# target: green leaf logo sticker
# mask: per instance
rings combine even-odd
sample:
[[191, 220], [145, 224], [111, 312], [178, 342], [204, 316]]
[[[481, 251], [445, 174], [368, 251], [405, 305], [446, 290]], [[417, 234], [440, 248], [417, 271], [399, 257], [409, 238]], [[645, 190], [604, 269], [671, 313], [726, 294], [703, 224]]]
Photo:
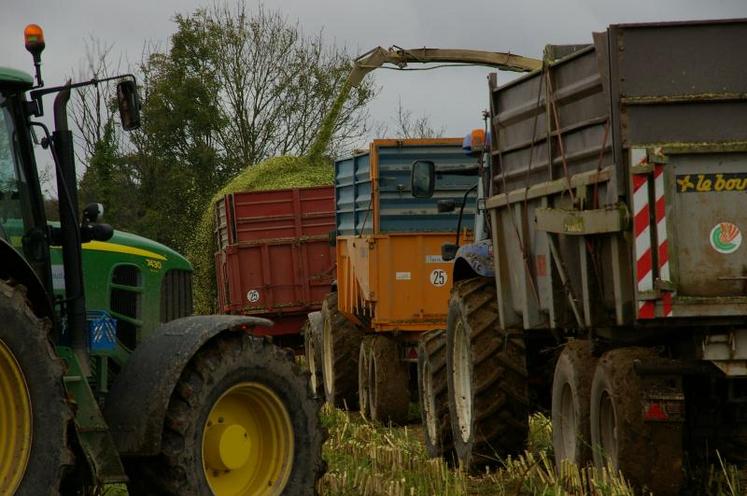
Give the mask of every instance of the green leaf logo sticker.
[[724, 254], [729, 254], [733, 253], [741, 246], [742, 240], [742, 234], [738, 226], [729, 222], [721, 222], [713, 227], [710, 233], [710, 242], [712, 247], [718, 252]]

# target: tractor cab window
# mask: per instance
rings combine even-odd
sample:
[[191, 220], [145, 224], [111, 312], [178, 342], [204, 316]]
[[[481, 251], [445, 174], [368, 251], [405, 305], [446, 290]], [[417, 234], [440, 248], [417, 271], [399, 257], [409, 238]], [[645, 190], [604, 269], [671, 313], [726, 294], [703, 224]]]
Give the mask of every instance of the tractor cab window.
[[5, 99], [0, 94], [0, 236], [10, 243], [17, 249], [21, 250], [23, 233], [32, 225], [30, 208], [24, 208], [24, 203], [28, 197], [27, 183], [21, 169], [18, 154], [18, 142], [15, 128], [11, 114], [7, 107]]

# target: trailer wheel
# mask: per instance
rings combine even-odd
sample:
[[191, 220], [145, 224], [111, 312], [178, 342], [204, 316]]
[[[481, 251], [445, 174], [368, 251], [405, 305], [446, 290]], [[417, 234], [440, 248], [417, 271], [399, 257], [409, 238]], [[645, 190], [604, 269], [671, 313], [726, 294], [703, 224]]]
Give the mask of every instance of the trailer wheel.
[[361, 341], [358, 363], [358, 402], [360, 415], [365, 419], [371, 420], [371, 396], [370, 384], [371, 362], [371, 345], [372, 336], [367, 336]]
[[566, 344], [556, 364], [552, 388], [552, 422], [553, 444], [556, 464], [559, 469], [563, 460], [568, 460], [581, 468], [593, 461], [591, 446], [590, 421], [590, 407], [591, 387], [597, 360], [591, 353], [591, 343], [587, 340], [575, 340]]
[[335, 407], [354, 410], [358, 408], [357, 378], [358, 360], [360, 349], [360, 344], [364, 334], [357, 326], [346, 319], [338, 310], [337, 302], [338, 298], [337, 293], [331, 293], [326, 297], [322, 307], [323, 330], [322, 337], [322, 346], [323, 378], [326, 401]]
[[0, 410], [0, 494], [32, 495], [58, 494], [65, 471], [74, 461], [68, 445], [67, 438], [72, 416], [63, 384], [63, 366], [53, 349], [48, 337], [50, 321], [37, 318], [33, 313], [25, 297], [25, 289], [0, 280]]
[[371, 346], [369, 367], [370, 409], [371, 420], [385, 423], [404, 424], [407, 419], [410, 401], [409, 378], [409, 371], [407, 363], [400, 358], [399, 347], [395, 339], [387, 336], [378, 335], [371, 338]]
[[447, 367], [450, 416], [455, 449], [459, 463], [465, 469], [478, 470], [487, 465], [495, 465], [507, 456], [517, 454], [525, 448], [528, 435], [528, 393], [525, 348], [522, 334], [510, 334], [499, 326], [495, 285], [491, 279], [479, 277], [457, 282], [452, 291], [447, 322]]
[[148, 488], [144, 494], [180, 495], [193, 494], [212, 494], [216, 496], [273, 495], [302, 495], [315, 494], [315, 487], [325, 468], [321, 453], [324, 435], [319, 419], [320, 401], [314, 398], [308, 387], [305, 373], [286, 351], [271, 344], [268, 340], [240, 333], [223, 333], [210, 340], [193, 358], [185, 368], [172, 394], [165, 420], [161, 456], [129, 464], [133, 489]]
[[313, 312], [309, 314], [304, 327], [304, 347], [306, 363], [310, 373], [310, 387], [312, 392], [316, 395], [320, 394], [323, 380], [322, 375], [321, 346], [322, 324], [321, 312]]
[[678, 494], [683, 481], [683, 440], [682, 423], [644, 421], [643, 414], [641, 379], [633, 368], [633, 361], [638, 360], [649, 362], [658, 360], [654, 350], [643, 348], [622, 348], [605, 353], [598, 362], [591, 387], [591, 435], [594, 463], [599, 467], [608, 467], [614, 471], [620, 471], [635, 486], [662, 496]]
[[453, 461], [454, 456], [452, 435], [449, 414], [446, 357], [446, 332], [442, 330], [434, 330], [426, 333], [421, 337], [418, 348], [418, 389], [422, 423], [424, 428], [424, 438], [426, 450], [429, 456], [434, 458], [443, 457], [449, 462]]

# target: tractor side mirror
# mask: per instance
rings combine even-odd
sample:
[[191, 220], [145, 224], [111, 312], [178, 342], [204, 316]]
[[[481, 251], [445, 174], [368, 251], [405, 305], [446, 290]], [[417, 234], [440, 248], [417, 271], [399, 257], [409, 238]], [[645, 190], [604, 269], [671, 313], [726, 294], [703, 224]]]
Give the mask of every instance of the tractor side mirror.
[[104, 209], [103, 205], [99, 203], [90, 203], [84, 208], [82, 216], [81, 235], [81, 241], [84, 243], [94, 240], [99, 241], [107, 241], [112, 238], [114, 231], [113, 227], [108, 224], [102, 223], [103, 219]]
[[441, 247], [441, 256], [444, 261], [450, 261], [455, 259], [458, 248], [457, 244], [449, 243], [444, 243]]
[[101, 223], [103, 220], [104, 208], [101, 203], [90, 203], [83, 209], [83, 223], [86, 224]]
[[429, 198], [433, 196], [435, 185], [435, 164], [431, 161], [418, 160], [412, 164], [411, 173], [411, 193], [416, 198]]
[[125, 131], [130, 131], [140, 127], [140, 102], [135, 81], [129, 79], [120, 82], [117, 86], [117, 98], [122, 127]]

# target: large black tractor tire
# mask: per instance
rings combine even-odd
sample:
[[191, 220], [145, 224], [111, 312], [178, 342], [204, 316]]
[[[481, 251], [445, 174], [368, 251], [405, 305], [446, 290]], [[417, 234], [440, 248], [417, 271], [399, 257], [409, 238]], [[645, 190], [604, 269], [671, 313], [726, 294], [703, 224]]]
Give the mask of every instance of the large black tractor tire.
[[591, 342], [587, 340], [575, 340], [566, 344], [556, 363], [552, 387], [552, 402], [551, 411], [554, 454], [557, 467], [561, 467], [562, 462], [566, 460], [580, 467], [590, 464], [593, 460], [592, 456], [590, 426], [590, 402], [592, 381], [598, 359], [592, 355]]
[[407, 420], [410, 402], [409, 371], [408, 365], [400, 356], [398, 343], [394, 338], [382, 335], [372, 336], [370, 347], [369, 376], [370, 420], [387, 424], [404, 424]]
[[453, 462], [455, 458], [449, 412], [446, 349], [446, 330], [435, 330], [426, 333], [421, 337], [418, 348], [418, 387], [419, 399], [426, 451], [431, 458], [443, 457], [447, 462]]
[[343, 408], [353, 411], [358, 409], [358, 359], [360, 351], [360, 347], [364, 334], [355, 324], [347, 320], [338, 310], [337, 302], [338, 298], [337, 293], [331, 293], [326, 297], [322, 307], [322, 319], [323, 323], [322, 344], [323, 381], [326, 401], [337, 408]]
[[49, 340], [50, 322], [35, 316], [26, 299], [24, 288], [0, 280], [0, 381], [0, 494], [13, 494], [22, 496], [58, 495], [66, 472], [74, 463], [67, 436], [71, 429], [72, 415], [63, 384], [63, 363], [56, 355]]
[[499, 326], [495, 285], [492, 279], [478, 277], [457, 282], [452, 290], [447, 321], [447, 365], [449, 408], [455, 450], [459, 464], [464, 470], [481, 471], [486, 466], [495, 466], [510, 455], [515, 455], [525, 450], [527, 441], [529, 408], [525, 346], [521, 333], [511, 334]]
[[619, 471], [634, 485], [645, 492], [650, 491], [657, 496], [678, 495], [683, 484], [683, 422], [645, 422], [643, 413], [641, 378], [634, 369], [634, 361], [639, 360], [650, 364], [665, 360], [658, 357], [653, 350], [645, 348], [622, 348], [607, 352], [599, 359], [592, 383], [590, 416], [594, 463], [599, 467], [608, 467], [615, 472]]
[[321, 353], [322, 319], [320, 312], [313, 312], [308, 315], [308, 318], [304, 326], [304, 347], [306, 364], [310, 373], [310, 386], [311, 390], [315, 395], [319, 395], [323, 394], [323, 383]]
[[[127, 460], [132, 494], [173, 496], [190, 495], [243, 496], [277, 495], [292, 496], [317, 494], [315, 486], [327, 467], [321, 456], [326, 433], [319, 420], [321, 401], [310, 392], [306, 371], [295, 362], [291, 353], [272, 344], [269, 340], [240, 333], [222, 333], [206, 343], [186, 366], [171, 396], [164, 426], [161, 455], [145, 460]], [[230, 443], [235, 448], [223, 454], [224, 443]]]

